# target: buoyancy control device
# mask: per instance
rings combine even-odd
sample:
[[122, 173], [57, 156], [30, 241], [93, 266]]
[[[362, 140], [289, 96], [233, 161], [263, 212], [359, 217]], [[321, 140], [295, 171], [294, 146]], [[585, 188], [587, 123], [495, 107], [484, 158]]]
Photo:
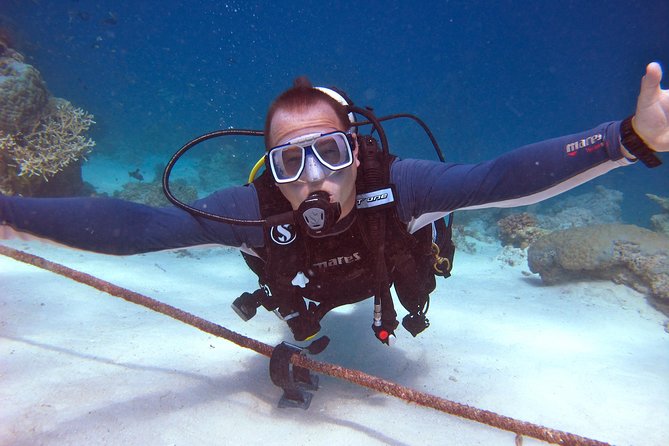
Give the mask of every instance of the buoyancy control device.
[[[213, 214], [182, 202], [171, 193], [169, 180], [172, 169], [180, 157], [195, 146], [207, 140], [227, 136], [264, 136], [260, 130], [225, 129], [205, 134], [187, 143], [169, 161], [163, 175], [163, 189], [169, 201], [194, 215], [229, 224], [246, 225], [262, 225], [265, 235], [265, 246], [252, 254], [242, 253], [249, 267], [258, 275], [260, 288], [252, 293], [244, 293], [233, 302], [232, 307], [243, 320], [251, 320], [260, 306], [274, 312], [287, 323], [297, 341], [311, 339], [320, 329], [320, 321], [328, 311], [338, 306], [357, 302], [374, 296], [372, 329], [379, 340], [389, 345], [399, 324], [390, 289], [394, 285], [399, 301], [408, 312], [402, 321], [402, 326], [414, 336], [428, 328], [429, 295], [436, 286], [435, 276], [450, 277], [455, 247], [452, 241], [452, 214], [448, 216], [448, 223], [442, 218], [412, 234], [399, 219], [395, 207], [395, 190], [389, 180], [390, 166], [395, 157], [389, 153], [387, 139], [381, 121], [399, 118], [411, 118], [424, 129], [442, 162], [444, 158], [434, 136], [425, 123], [414, 115], [400, 114], [377, 118], [371, 109], [357, 107], [346, 101], [352, 126], [357, 129], [360, 165], [356, 182], [356, 209], [336, 224], [346, 230], [340, 234], [335, 227], [333, 236], [318, 238], [307, 237], [299, 227], [305, 210], [293, 211], [266, 171], [257, 178], [250, 178], [259, 194], [262, 220], [246, 220]], [[310, 275], [314, 267], [329, 263], [353, 265], [342, 270], [349, 277], [330, 277], [331, 281]], [[315, 251], [331, 249], [337, 237], [335, 250], [341, 248], [342, 240], [361, 248], [348, 254], [313, 263]], [[315, 194], [305, 208], [324, 206], [329, 213], [327, 200]], [[317, 282], [320, 293], [314, 294], [309, 289], [309, 281]], [[370, 134], [360, 134], [360, 127], [372, 125]], [[353, 115], [363, 116], [363, 121], [353, 121]], [[284, 243], [292, 237], [296, 237], [293, 244]], [[338, 284], [346, 284], [345, 289], [337, 288]], [[377, 133], [380, 145], [374, 137]]]

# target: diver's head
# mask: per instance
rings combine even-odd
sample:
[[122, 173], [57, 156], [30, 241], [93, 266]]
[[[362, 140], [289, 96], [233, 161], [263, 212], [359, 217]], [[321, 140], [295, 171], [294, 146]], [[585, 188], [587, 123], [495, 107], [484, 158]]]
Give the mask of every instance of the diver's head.
[[[298, 78], [293, 87], [279, 96], [269, 109], [265, 127], [265, 142], [268, 150], [276, 147], [289, 145], [303, 148], [299, 153], [299, 176], [289, 181], [278, 183], [279, 189], [291, 204], [293, 210], [297, 210], [308, 197], [316, 192], [326, 192], [331, 203], [341, 203], [341, 219], [350, 213], [355, 203], [355, 183], [359, 162], [357, 158], [357, 143], [354, 135], [349, 133], [351, 128], [348, 113], [345, 107], [327, 94], [313, 87], [306, 78]], [[318, 150], [320, 146], [327, 147], [328, 143], [341, 151], [336, 161], [329, 165], [327, 156]], [[345, 153], [349, 149], [350, 156]]]
[[265, 146], [267, 150], [275, 145], [277, 135], [272, 133], [273, 122], [275, 115], [279, 110], [301, 112], [299, 111], [307, 110], [319, 103], [324, 103], [329, 105], [336, 116], [336, 127], [341, 130], [346, 131], [350, 130], [351, 126], [350, 121], [351, 117], [346, 107], [333, 97], [326, 93], [321, 89], [314, 87], [306, 76], [302, 76], [295, 79], [292, 87], [288, 89], [278, 96], [270, 106], [266, 116], [264, 132]]

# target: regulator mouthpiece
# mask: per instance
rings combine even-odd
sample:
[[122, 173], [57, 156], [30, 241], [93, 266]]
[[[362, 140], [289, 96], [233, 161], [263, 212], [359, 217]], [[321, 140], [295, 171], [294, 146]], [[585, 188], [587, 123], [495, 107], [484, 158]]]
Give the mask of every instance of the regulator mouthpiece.
[[338, 203], [331, 203], [329, 194], [323, 191], [318, 191], [309, 195], [302, 203], [296, 212], [296, 220], [308, 234], [313, 237], [318, 237], [327, 234], [336, 224], [341, 214], [341, 205]]

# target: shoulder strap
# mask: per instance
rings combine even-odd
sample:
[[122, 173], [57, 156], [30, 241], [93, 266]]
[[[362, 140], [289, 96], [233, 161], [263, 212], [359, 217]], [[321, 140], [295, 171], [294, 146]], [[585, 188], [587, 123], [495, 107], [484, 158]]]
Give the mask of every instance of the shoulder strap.
[[[249, 260], [250, 255], [243, 255], [250, 267], [259, 277], [263, 283], [268, 283], [284, 275], [294, 276], [296, 272], [302, 269], [308, 260], [304, 254], [306, 250], [303, 235], [299, 233], [299, 228], [295, 225], [283, 225], [263, 228], [265, 241], [264, 247], [254, 250], [262, 262], [253, 259]], [[266, 171], [252, 182], [257, 191], [261, 215], [264, 218], [290, 211], [292, 208], [289, 201], [284, 197], [267, 171]]]
[[267, 170], [265, 170], [262, 174], [255, 179], [252, 184], [254, 185], [258, 194], [261, 216], [264, 218], [291, 210], [291, 206], [287, 199], [283, 195]]

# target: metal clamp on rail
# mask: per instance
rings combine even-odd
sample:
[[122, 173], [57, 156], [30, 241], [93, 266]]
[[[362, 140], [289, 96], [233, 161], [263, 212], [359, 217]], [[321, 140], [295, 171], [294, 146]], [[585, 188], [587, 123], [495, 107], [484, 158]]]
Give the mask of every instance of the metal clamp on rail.
[[305, 350], [311, 354], [317, 354], [324, 350], [330, 339], [324, 336], [318, 339], [305, 348], [294, 345], [289, 343], [283, 342], [275, 347], [270, 358], [269, 369], [271, 379], [274, 384], [283, 389], [283, 394], [278, 403], [278, 408], [297, 408], [308, 409], [313, 395], [310, 391], [314, 391], [318, 390], [318, 383], [319, 379], [317, 375], [313, 375], [308, 369], [291, 364], [290, 360], [294, 353], [304, 354]]

